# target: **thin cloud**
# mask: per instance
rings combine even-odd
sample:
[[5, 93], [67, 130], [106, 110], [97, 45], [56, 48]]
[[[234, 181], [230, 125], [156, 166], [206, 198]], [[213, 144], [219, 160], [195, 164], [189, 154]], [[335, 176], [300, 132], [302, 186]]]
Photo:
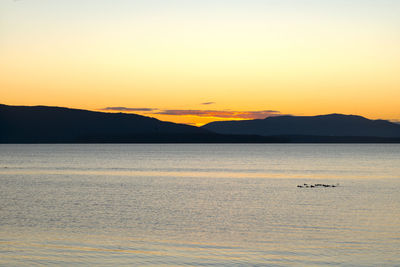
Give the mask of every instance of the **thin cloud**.
[[184, 124], [192, 126], [198, 126], [196, 125], [198, 124], [194, 123], [187, 122], [185, 123]]
[[[107, 111], [132, 112], [142, 112], [148, 115], [157, 115], [180, 116], [187, 116], [215, 118], [228, 119], [263, 119], [267, 117], [283, 115], [279, 111], [273, 110], [249, 111], [220, 110], [205, 110], [183, 109], [169, 109], [147, 108], [139, 108], [117, 107], [107, 107], [100, 110]], [[201, 104], [205, 105], [209, 105], [215, 102], [207, 102]]]
[[134, 112], [140, 111], [145, 112], [149, 112], [157, 110], [158, 109], [150, 108], [136, 108], [118, 107], [107, 107], [100, 110], [109, 111], [117, 111]]
[[211, 105], [216, 103], [214, 102], [203, 102], [205, 103], [201, 103], [201, 105]]
[[270, 116], [277, 116], [282, 114], [278, 111], [273, 110], [253, 111], [242, 111], [220, 110], [161, 110], [163, 111], [154, 112], [153, 114], [163, 115], [180, 116], [185, 116], [208, 117], [223, 118], [242, 119], [263, 119]]

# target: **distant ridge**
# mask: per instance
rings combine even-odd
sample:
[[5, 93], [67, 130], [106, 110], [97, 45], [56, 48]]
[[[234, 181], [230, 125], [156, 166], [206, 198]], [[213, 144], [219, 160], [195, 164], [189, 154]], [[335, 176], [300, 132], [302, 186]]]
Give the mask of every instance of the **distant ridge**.
[[[336, 114], [312, 117], [302, 117], [284, 116], [259, 120], [235, 122], [214, 122], [200, 128], [187, 125], [161, 121], [156, 119], [135, 114], [98, 112], [60, 107], [36, 106], [10, 106], [0, 104], [0, 143], [400, 143], [400, 126], [386, 121], [371, 121], [358, 116], [348, 116]], [[318, 131], [309, 131], [315, 123], [314, 120], [318, 121], [317, 125], [327, 127]], [[332, 132], [338, 125], [345, 126], [343, 131]], [[372, 123], [375, 131], [359, 124]], [[304, 121], [297, 121], [296, 118], [303, 118]], [[313, 118], [311, 123], [307, 118]], [[286, 129], [296, 129], [290, 132]], [[297, 123], [291, 123], [293, 119]], [[399, 135], [392, 135], [397, 132]]]
[[353, 115], [333, 114], [328, 115], [310, 116], [286, 116], [268, 117], [264, 119], [237, 121], [226, 121], [212, 122], [203, 126], [202, 128], [216, 133], [223, 134], [257, 135], [266, 136], [284, 136], [282, 135], [313, 136], [340, 137], [369, 137], [392, 138], [400, 138], [400, 125], [384, 120], [370, 120], [360, 116]]
[[135, 138], [149, 139], [164, 138], [175, 135], [199, 135], [210, 134], [207, 130], [192, 126], [160, 121], [156, 119], [134, 114], [95, 112], [91, 111], [58, 107], [38, 106], [14, 106], [0, 105], [0, 142], [5, 143], [31, 142], [35, 143], [40, 142], [48, 143], [57, 142], [96, 142], [96, 140], [102, 142], [124, 140], [135, 140]]

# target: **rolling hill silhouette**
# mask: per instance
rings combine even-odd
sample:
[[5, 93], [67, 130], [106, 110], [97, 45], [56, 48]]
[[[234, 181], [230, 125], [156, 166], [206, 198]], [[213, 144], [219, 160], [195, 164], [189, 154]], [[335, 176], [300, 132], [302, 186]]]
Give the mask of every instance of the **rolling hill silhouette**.
[[369, 143], [374, 142], [385, 143], [400, 142], [400, 125], [381, 120], [371, 121], [358, 116], [332, 115], [309, 117], [296, 117], [284, 116], [257, 120], [234, 122], [213, 122], [200, 128], [187, 125], [161, 121], [156, 119], [135, 114], [98, 112], [58, 107], [38, 106], [9, 106], [0, 104], [0, 143]]
[[383, 120], [370, 120], [360, 116], [336, 114], [328, 114], [330, 115], [310, 116], [286, 116], [268, 117], [264, 119], [237, 121], [228, 121], [212, 122], [203, 126], [202, 128], [216, 133], [225, 134], [255, 135], [268, 136], [315, 136], [338, 137], [369, 137], [392, 138], [400, 138], [400, 125]]
[[15, 142], [83, 142], [132, 141], [136, 140], [140, 141], [153, 140], [165, 138], [176, 135], [180, 135], [185, 136], [210, 134], [207, 130], [191, 126], [160, 121], [156, 119], [133, 114], [96, 112], [90, 111], [57, 107], [35, 106], [31, 107], [25, 106], [14, 106], [0, 105], [0, 142], [6, 143]]

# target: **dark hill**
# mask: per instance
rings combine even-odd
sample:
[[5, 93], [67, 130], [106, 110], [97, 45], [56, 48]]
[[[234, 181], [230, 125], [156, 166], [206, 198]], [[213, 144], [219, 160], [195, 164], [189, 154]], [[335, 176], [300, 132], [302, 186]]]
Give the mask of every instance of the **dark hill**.
[[133, 114], [96, 112], [90, 111], [57, 107], [35, 106], [14, 106], [0, 105], [0, 143], [36, 143], [79, 142], [128, 142], [143, 141], [166, 140], [173, 139], [178, 142], [180, 137], [188, 140], [195, 137], [210, 134], [207, 130], [192, 126], [160, 121], [156, 119]]
[[156, 119], [134, 114], [97, 112], [57, 107], [35, 106], [9, 106], [0, 104], [0, 143], [373, 143], [400, 143], [400, 126], [386, 121], [372, 121], [356, 116], [332, 115], [312, 117], [296, 117], [284, 116], [262, 120], [234, 122], [217, 122], [211, 123], [201, 128], [186, 125], [160, 121]]
[[204, 125], [202, 128], [221, 134], [252, 135], [271, 136], [315, 136], [338, 137], [359, 137], [400, 138], [400, 125], [383, 120], [370, 120], [360, 116], [335, 114], [328, 115], [312, 116], [285, 116], [269, 117], [260, 120], [228, 121], [214, 122]]

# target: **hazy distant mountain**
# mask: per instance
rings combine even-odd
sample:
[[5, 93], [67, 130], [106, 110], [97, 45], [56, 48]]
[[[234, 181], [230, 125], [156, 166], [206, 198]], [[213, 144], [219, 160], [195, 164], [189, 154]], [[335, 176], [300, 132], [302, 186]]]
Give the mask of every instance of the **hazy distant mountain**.
[[192, 126], [160, 121], [153, 118], [133, 114], [97, 112], [57, 107], [35, 106], [9, 106], [0, 104], [0, 143], [369, 143], [373, 142], [386, 143], [400, 143], [400, 126], [386, 121], [372, 121], [356, 116], [332, 115], [312, 117], [296, 117], [284, 116], [259, 120], [235, 122], [213, 122], [201, 128]]
[[14, 106], [0, 105], [0, 142], [4, 143], [35, 142], [45, 142], [111, 142], [150, 141], [160, 139], [167, 139], [174, 135], [178, 141], [180, 135], [190, 140], [190, 136], [209, 134], [207, 130], [192, 126], [160, 121], [156, 119], [133, 114], [96, 112], [90, 111], [57, 107], [35, 106], [31, 107], [27, 106]]
[[201, 128], [222, 134], [257, 135], [267, 136], [286, 135], [308, 136], [353, 137], [393, 137], [397, 138], [400, 137], [400, 125], [383, 120], [370, 120], [360, 116], [336, 114], [312, 116], [285, 116], [269, 117], [265, 119], [238, 121], [227, 121], [213, 122], [205, 125]]

